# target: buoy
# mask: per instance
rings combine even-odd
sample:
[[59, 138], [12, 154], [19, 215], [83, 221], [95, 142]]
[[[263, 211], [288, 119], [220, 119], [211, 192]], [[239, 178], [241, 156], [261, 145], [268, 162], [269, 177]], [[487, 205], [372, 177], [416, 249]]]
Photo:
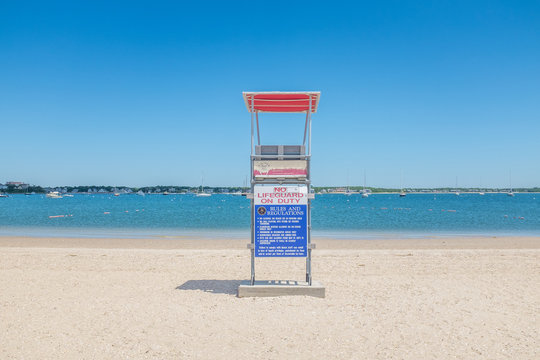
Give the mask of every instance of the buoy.
[[110, 212], [104, 212], [104, 214], [110, 214]]

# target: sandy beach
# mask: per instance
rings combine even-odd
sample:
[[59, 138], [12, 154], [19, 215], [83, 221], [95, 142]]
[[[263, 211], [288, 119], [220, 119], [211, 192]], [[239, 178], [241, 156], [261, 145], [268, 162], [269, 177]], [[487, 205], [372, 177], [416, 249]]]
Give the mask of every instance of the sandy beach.
[[[326, 286], [326, 298], [296, 297], [257, 298], [237, 298], [237, 285], [249, 276], [249, 252], [245, 247], [246, 241], [178, 238], [148, 239], [86, 239], [1, 237], [0, 242], [0, 359], [208, 359], [225, 358], [250, 359], [538, 359], [540, 355], [540, 238], [449, 238], [406, 240], [318, 240], [313, 260], [314, 278]], [[304, 279], [304, 261], [300, 259], [257, 259], [257, 279]]]

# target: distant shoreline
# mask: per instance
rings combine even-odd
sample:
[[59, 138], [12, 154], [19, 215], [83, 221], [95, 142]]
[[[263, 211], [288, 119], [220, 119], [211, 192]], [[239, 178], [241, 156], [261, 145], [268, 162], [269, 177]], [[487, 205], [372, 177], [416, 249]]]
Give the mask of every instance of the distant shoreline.
[[[46, 187], [25, 184], [16, 186], [7, 186], [0, 183], [0, 194], [9, 194], [34, 195], [45, 194], [56, 191], [62, 194], [101, 195], [178, 195], [195, 194], [201, 191], [201, 187], [183, 186], [152, 186], [148, 187], [106, 186], [68, 186]], [[458, 188], [413, 188], [407, 187], [402, 189], [371, 187], [366, 187], [365, 191], [371, 194], [396, 194], [403, 192], [410, 194], [452, 194], [457, 192], [463, 194], [477, 194], [481, 192], [488, 194], [503, 194], [508, 192], [533, 194], [540, 193], [540, 187], [518, 188], [478, 188], [474, 187]], [[363, 186], [312, 186], [313, 191], [318, 194], [359, 194], [364, 191]], [[206, 186], [203, 191], [213, 194], [233, 195], [237, 196], [244, 195], [251, 190], [249, 187], [234, 187]]]
[[[316, 193], [316, 195], [346, 195], [344, 194], [359, 195], [363, 192], [352, 191], [348, 193], [346, 192], [334, 192], [320, 193]], [[425, 192], [409, 192], [405, 191], [406, 195], [413, 194], [455, 194], [455, 192], [449, 191], [445, 192], [441, 191]], [[383, 195], [392, 194], [401, 194], [398, 190], [397, 192], [372, 192], [368, 194], [372, 195], [383, 194]], [[487, 191], [483, 194], [507, 194], [507, 191]], [[513, 191], [514, 194], [540, 194], [540, 192], [523, 192]], [[478, 194], [481, 192], [477, 191], [469, 192], [465, 191], [457, 191], [461, 194]]]
[[[65, 196], [97, 196], [138, 196], [142, 195], [133, 192], [129, 193], [101, 192], [90, 193], [84, 192], [78, 192], [74, 193], [70, 192], [61, 192], [60, 195]], [[455, 195], [457, 191], [449, 191], [417, 192], [403, 191], [407, 195]], [[0, 190], [0, 194], [4, 197], [15, 196], [43, 196], [47, 194], [47, 192], [32, 193], [30, 194], [19, 192], [7, 192]], [[142, 196], [190, 196], [194, 196], [197, 194], [192, 192], [182, 193], [167, 193], [146, 193]], [[348, 192], [316, 192], [315, 196], [328, 195], [362, 195], [362, 191], [352, 191]], [[367, 192], [369, 196], [382, 195], [399, 195], [401, 191], [396, 191], [392, 192]], [[221, 193], [210, 193], [215, 196], [240, 196], [245, 197], [246, 193]], [[458, 195], [471, 195], [469, 194], [479, 195], [481, 191], [470, 191], [472, 192], [457, 190]], [[508, 191], [486, 191], [482, 194], [487, 195], [493, 194], [502, 195], [508, 194]], [[540, 195], [540, 192], [516, 191], [512, 191], [513, 195], [520, 194], [529, 194]]]

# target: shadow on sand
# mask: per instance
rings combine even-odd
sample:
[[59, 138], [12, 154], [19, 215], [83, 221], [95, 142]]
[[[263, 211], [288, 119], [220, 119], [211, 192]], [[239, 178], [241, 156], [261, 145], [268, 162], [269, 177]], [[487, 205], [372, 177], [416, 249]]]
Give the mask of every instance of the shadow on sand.
[[188, 280], [183, 284], [175, 288], [178, 290], [198, 290], [202, 291], [216, 294], [220, 294], [237, 295], [238, 287], [242, 282], [239, 280]]

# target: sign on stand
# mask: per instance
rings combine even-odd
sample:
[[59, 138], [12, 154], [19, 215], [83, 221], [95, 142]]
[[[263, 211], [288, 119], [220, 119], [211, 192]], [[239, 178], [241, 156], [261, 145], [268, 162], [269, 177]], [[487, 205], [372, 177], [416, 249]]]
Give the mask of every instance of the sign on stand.
[[307, 213], [308, 195], [307, 186], [303, 185], [255, 185], [254, 189], [255, 221], [255, 257], [306, 257], [308, 232], [307, 225]]

